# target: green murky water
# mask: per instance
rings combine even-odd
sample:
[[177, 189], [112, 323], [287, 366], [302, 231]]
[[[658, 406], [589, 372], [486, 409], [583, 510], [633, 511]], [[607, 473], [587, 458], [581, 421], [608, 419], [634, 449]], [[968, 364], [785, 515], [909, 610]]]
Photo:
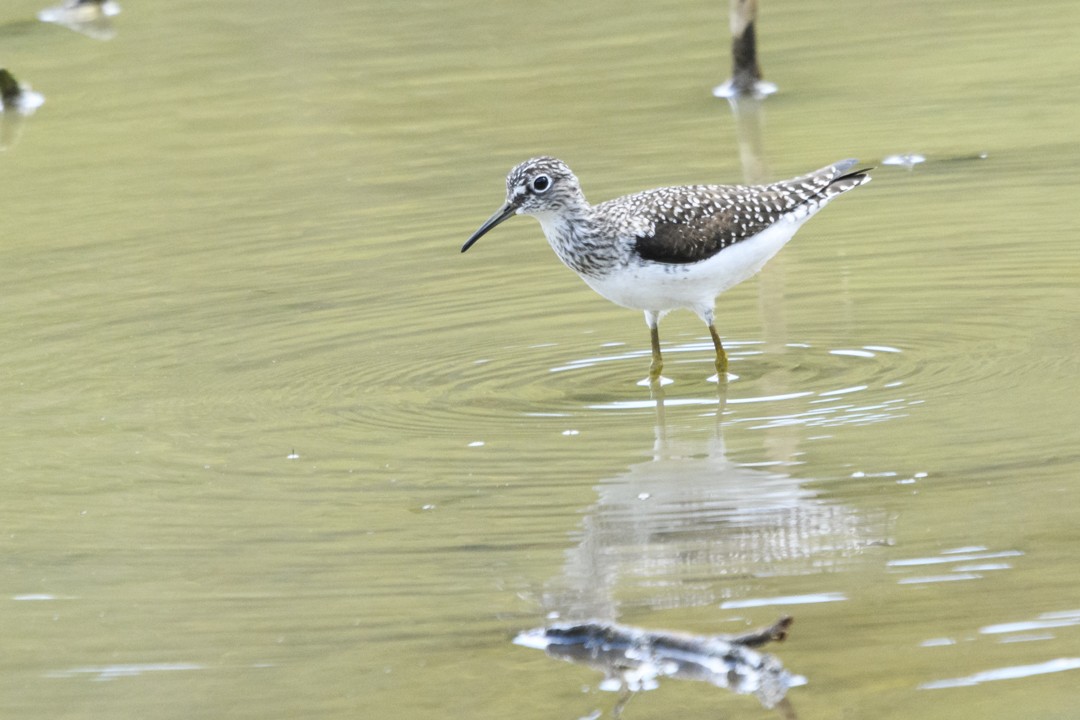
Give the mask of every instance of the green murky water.
[[[1080, 263], [1074, 169], [1079, 163], [1075, 3], [763, 3], [760, 38], [764, 71], [782, 90], [764, 104], [758, 169], [772, 180], [854, 155], [873, 165], [895, 152], [927, 155], [913, 170], [888, 165], [812, 221], [760, 277], [722, 296], [717, 321], [739, 376], [722, 395], [711, 383], [711, 341], [692, 314], [674, 314], [662, 325], [671, 384], [660, 406], [637, 382], [648, 368], [648, 336], [640, 316], [600, 300], [555, 260], [533, 221], [514, 219], [462, 257], [459, 244], [501, 203], [505, 170], [534, 153], [558, 154], [574, 167], [592, 201], [663, 183], [740, 181], [744, 175], [732, 110], [709, 93], [728, 73], [724, 4], [314, 3], [127, 3], [108, 43], [31, 21], [40, 4], [14, 0], [0, 16], [4, 64], [48, 98], [36, 115], [4, 128], [0, 262], [0, 449], [4, 495], [0, 511], [0, 715], [23, 718], [582, 717], [614, 706], [595, 673], [510, 644], [514, 633], [559, 618], [589, 616], [698, 633], [738, 632], [790, 612], [797, 624], [776, 655], [809, 681], [788, 696], [799, 718], [1072, 718], [1080, 660], [1080, 476]], [[668, 682], [628, 704], [623, 717], [777, 717], [751, 699], [694, 683]]]

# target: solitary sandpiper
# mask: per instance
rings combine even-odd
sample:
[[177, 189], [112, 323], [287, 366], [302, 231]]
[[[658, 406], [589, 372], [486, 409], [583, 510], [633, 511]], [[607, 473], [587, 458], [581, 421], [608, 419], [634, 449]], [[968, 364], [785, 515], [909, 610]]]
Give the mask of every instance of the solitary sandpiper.
[[685, 308], [697, 314], [708, 326], [716, 351], [717, 378], [725, 379], [729, 362], [713, 320], [716, 296], [753, 275], [790, 240], [800, 226], [835, 197], [869, 181], [868, 169], [851, 170], [856, 160], [843, 160], [803, 176], [764, 185], [695, 185], [657, 188], [613, 199], [594, 206], [586, 201], [577, 177], [564, 162], [552, 157], [535, 157], [514, 167], [506, 178], [506, 202], [461, 247], [464, 253], [483, 235], [515, 213], [535, 216], [557, 256], [599, 294], [618, 305], [643, 311], [651, 334], [652, 360], [649, 379], [657, 381], [663, 368], [657, 323], [672, 309]]

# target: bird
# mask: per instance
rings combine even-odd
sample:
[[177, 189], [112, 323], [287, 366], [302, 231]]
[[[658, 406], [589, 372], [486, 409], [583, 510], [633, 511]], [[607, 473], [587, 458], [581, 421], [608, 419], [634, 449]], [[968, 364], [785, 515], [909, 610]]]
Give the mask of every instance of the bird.
[[463, 254], [488, 232], [515, 214], [536, 217], [549, 243], [560, 260], [579, 275], [590, 288], [616, 305], [643, 311], [650, 334], [652, 355], [649, 382], [659, 382], [663, 366], [658, 327], [662, 318], [674, 309], [690, 309], [707, 325], [715, 347], [717, 378], [727, 378], [728, 359], [715, 324], [715, 302], [718, 295], [756, 274], [794, 235], [799, 228], [834, 198], [870, 181], [869, 168], [852, 170], [858, 161], [848, 158], [795, 178], [759, 185], [690, 185], [653, 188], [592, 205], [586, 200], [579, 181], [566, 163], [552, 156], [536, 156], [517, 165], [507, 174], [505, 203], [471, 235], [461, 248]]

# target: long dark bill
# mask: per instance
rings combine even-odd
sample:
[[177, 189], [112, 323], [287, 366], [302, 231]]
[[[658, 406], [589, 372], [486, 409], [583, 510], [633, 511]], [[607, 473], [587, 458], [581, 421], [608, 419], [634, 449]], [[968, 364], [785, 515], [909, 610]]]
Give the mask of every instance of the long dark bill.
[[510, 202], [507, 202], [482, 225], [465, 243], [460, 250], [463, 253], [468, 250], [479, 238], [498, 225], [513, 215], [517, 209], [517, 205]]

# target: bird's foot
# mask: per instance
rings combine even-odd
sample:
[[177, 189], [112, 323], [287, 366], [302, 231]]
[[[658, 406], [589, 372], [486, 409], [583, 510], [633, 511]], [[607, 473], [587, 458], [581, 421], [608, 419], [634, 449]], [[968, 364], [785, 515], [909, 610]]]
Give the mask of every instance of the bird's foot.
[[665, 385], [672, 384], [671, 380], [662, 376], [663, 363], [660, 357], [654, 355], [650, 368], [648, 377], [637, 384], [653, 388], [657, 388]]
[[722, 349], [718, 351], [715, 362], [715, 365], [718, 375], [723, 376], [727, 373], [729, 363], [726, 353]]

